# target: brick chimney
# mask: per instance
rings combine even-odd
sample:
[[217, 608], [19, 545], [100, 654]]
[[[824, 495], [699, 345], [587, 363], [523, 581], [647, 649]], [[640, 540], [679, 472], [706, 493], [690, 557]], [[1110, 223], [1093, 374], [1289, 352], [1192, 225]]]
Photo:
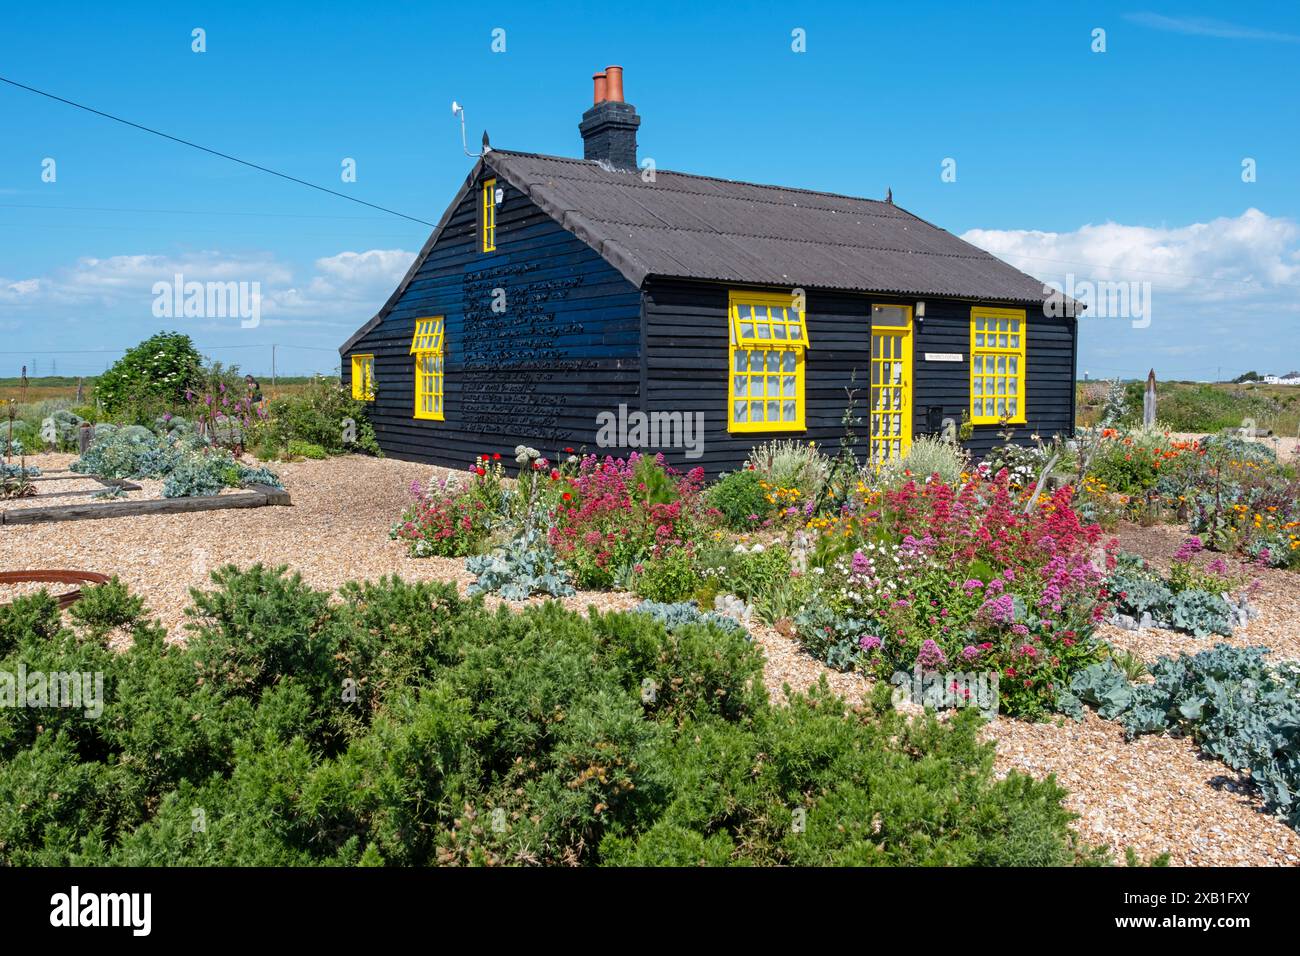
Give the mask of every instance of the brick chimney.
[[584, 159], [603, 162], [617, 169], [632, 170], [637, 169], [637, 154], [636, 133], [640, 123], [635, 107], [623, 101], [623, 71], [621, 66], [609, 66], [604, 71], [594, 74], [593, 106], [584, 113], [579, 129], [584, 141]]

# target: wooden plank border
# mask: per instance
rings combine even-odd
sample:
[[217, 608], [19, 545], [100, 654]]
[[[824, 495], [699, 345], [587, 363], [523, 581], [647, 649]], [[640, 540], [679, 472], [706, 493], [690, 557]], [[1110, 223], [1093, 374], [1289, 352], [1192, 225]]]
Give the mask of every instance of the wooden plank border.
[[166, 514], [269, 506], [290, 506], [291, 502], [288, 491], [264, 485], [255, 485], [246, 490], [226, 495], [167, 498], [138, 501], [110, 501], [101, 503], [55, 506], [0, 512], [0, 526], [75, 520], [82, 520], [154, 514]]

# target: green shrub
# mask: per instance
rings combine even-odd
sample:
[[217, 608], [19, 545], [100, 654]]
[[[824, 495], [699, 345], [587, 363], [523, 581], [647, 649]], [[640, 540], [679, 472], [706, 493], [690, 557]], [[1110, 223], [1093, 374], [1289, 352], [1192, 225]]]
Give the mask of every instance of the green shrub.
[[161, 332], [130, 349], [95, 381], [95, 396], [109, 414], [133, 412], [149, 415], [150, 419], [160, 411], [183, 404], [186, 391], [198, 382], [203, 360], [187, 335], [174, 332]]
[[878, 482], [885, 487], [898, 487], [910, 480], [924, 481], [937, 473], [944, 482], [951, 485], [959, 484], [963, 473], [970, 470], [969, 454], [959, 445], [935, 436], [922, 435], [915, 438], [904, 457], [889, 460], [881, 466]]
[[[217, 570], [209, 590], [193, 592], [188, 645], [170, 645], [121, 585], [104, 586], [66, 626], [48, 595], [32, 596], [0, 610], [7, 667], [24, 662], [104, 670], [108, 687], [102, 717], [0, 707], [0, 865], [432, 865], [436, 864], [1055, 865], [1079, 860], [1059, 787], [1013, 773], [999, 782], [992, 772], [992, 744], [979, 743], [974, 715], [910, 720], [888, 709], [887, 694], [854, 711], [822, 689], [780, 708], [769, 703], [762, 679], [762, 652], [737, 629], [708, 621], [665, 626], [646, 613], [578, 615], [553, 602], [516, 612], [457, 597], [454, 584], [348, 584], [337, 601], [279, 570]], [[129, 650], [110, 653], [102, 639], [122, 628], [132, 632]]]
[[749, 461], [755, 472], [774, 489], [796, 489], [804, 501], [815, 501], [822, 490], [829, 475], [831, 462], [820, 450], [815, 443], [795, 440], [773, 440], [757, 446], [750, 452]]
[[318, 377], [311, 380], [298, 393], [269, 401], [267, 420], [257, 425], [250, 445], [256, 447], [264, 460], [289, 453], [290, 442], [317, 445], [328, 453], [359, 452], [375, 455], [382, 454], [368, 416], [369, 408], [367, 403], [352, 399], [338, 380]]
[[699, 587], [700, 579], [693, 566], [690, 554], [683, 549], [674, 549], [659, 557], [648, 559], [639, 566], [634, 581], [634, 590], [638, 596], [651, 601], [669, 603], [682, 601], [690, 597]]
[[321, 445], [292, 438], [287, 444], [287, 453], [289, 458], [302, 458], [314, 460], [322, 460], [328, 458], [328, 453]]
[[771, 512], [772, 505], [763, 486], [763, 480], [757, 472], [747, 469], [726, 474], [705, 491], [705, 505], [718, 511], [724, 524], [733, 530], [749, 530], [761, 523]]

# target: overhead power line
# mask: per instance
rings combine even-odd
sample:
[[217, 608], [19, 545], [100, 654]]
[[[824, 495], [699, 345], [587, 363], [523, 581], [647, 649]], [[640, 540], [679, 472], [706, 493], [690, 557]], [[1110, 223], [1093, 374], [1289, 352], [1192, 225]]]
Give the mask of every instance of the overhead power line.
[[263, 172], [355, 203], [431, 227], [436, 224], [346, 194], [202, 145], [82, 104], [49, 92], [0, 76], [0, 82], [62, 103], [183, 145]]

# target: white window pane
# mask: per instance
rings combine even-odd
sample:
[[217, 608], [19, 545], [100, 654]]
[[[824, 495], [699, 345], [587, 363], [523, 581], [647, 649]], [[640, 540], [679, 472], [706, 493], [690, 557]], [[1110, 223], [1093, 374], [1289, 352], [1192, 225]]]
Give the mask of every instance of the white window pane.
[[998, 399], [997, 414], [1000, 416], [1006, 414], [1006, 403], [1004, 399]]
[[985, 347], [985, 334], [976, 332], [975, 341], [976, 347]]
[[747, 396], [748, 377], [743, 375], [733, 376], [733, 387], [735, 396]]
[[752, 421], [764, 421], [763, 410], [763, 402], [750, 402], [750, 415]]
[[773, 327], [773, 334], [775, 339], [780, 340], [787, 340], [787, 332], [786, 327], [782, 324], [775, 324]]
[[733, 370], [738, 372], [747, 370], [748, 354], [745, 350], [738, 350], [735, 354], [733, 362]]
[[779, 403], [775, 401], [771, 401], [767, 403], [767, 421], [780, 421], [780, 414]]
[[1010, 356], [1008, 359], [1008, 371], [1013, 374], [1018, 373], [1018, 356]]
[[761, 372], [763, 369], [763, 352], [756, 350], [749, 352], [749, 370], [752, 372]]
[[1017, 415], [1018, 403], [1016, 398], [1009, 398], [1007, 404], [1008, 414], [1013, 417]]
[[784, 397], [794, 397], [796, 394], [796, 377], [792, 375], [783, 376], [782, 383], [782, 393]]
[[782, 421], [792, 423], [797, 421], [796, 404], [794, 401], [785, 401], [782, 405]]
[[754, 335], [754, 323], [742, 321], [740, 325], [741, 332], [741, 336], [745, 338], [752, 338]]
[[740, 422], [744, 422], [748, 420], [747, 413], [748, 407], [748, 403], [743, 401], [735, 401], [733, 404], [733, 416], [735, 421]]
[[796, 369], [797, 357], [794, 351], [787, 351], [782, 354], [782, 370], [786, 372], [793, 373]]
[[769, 351], [766, 356], [766, 370], [770, 373], [778, 372], [780, 368], [781, 357], [779, 353], [773, 351]]

